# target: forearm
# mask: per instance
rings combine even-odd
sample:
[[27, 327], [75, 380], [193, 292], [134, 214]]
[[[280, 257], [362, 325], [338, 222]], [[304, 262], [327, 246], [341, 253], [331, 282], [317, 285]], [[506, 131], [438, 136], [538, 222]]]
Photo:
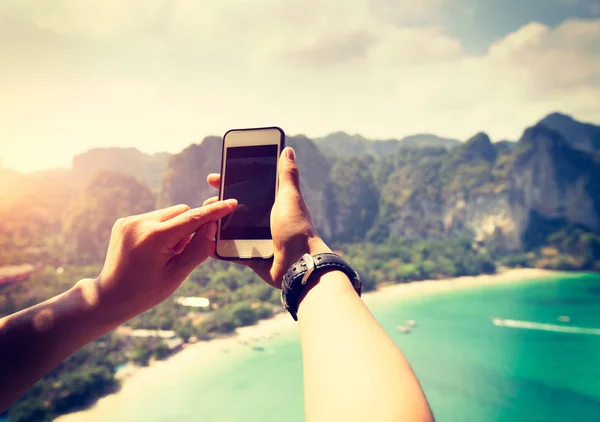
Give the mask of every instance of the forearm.
[[32, 385], [63, 360], [79, 348], [89, 342], [116, 327], [120, 321], [114, 319], [100, 307], [92, 280], [83, 280], [68, 291], [43, 303], [6, 317], [0, 320], [0, 403], [0, 412], [6, 408]]
[[417, 379], [403, 355], [373, 317], [356, 293], [347, 277], [339, 271], [332, 271], [321, 276], [320, 280], [308, 293], [300, 305], [298, 315], [304, 367], [306, 415], [308, 421], [342, 420], [347, 421], [429, 421], [433, 419], [429, 406]]

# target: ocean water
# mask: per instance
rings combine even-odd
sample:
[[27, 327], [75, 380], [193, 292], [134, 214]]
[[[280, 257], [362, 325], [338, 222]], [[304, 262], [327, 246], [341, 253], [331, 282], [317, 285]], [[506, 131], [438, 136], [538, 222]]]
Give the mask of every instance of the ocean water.
[[[508, 421], [512, 422], [559, 421], [600, 421], [600, 336], [589, 330], [600, 328], [600, 275], [570, 275], [558, 278], [476, 288], [399, 301], [380, 299], [369, 305], [375, 316], [405, 354], [418, 376], [438, 421]], [[151, 384], [126, 406], [105, 411], [94, 420], [139, 422], [162, 421], [304, 421], [300, 348], [297, 333], [292, 331], [261, 342], [265, 351], [252, 351], [248, 345], [223, 354], [210, 365], [204, 364]], [[414, 319], [418, 324], [409, 335], [398, 332], [395, 327], [408, 319]], [[517, 321], [509, 326], [494, 325], [492, 317]], [[559, 321], [559, 316], [570, 316], [570, 324]], [[561, 332], [560, 326], [576, 327], [568, 332]]]

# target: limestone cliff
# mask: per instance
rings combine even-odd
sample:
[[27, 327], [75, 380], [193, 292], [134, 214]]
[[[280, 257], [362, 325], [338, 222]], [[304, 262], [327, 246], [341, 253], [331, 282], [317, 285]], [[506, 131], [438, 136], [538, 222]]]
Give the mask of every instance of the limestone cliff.
[[522, 233], [531, 221], [530, 217], [533, 212], [547, 219], [563, 219], [571, 223], [583, 226], [595, 231], [600, 231], [600, 166], [592, 154], [588, 154], [577, 148], [572, 148], [567, 140], [558, 132], [539, 125], [526, 130], [516, 150], [514, 168], [511, 174], [511, 184], [510, 205], [517, 230]]
[[525, 131], [517, 146], [511, 149], [494, 147], [485, 134], [479, 134], [447, 154], [402, 167], [393, 172], [384, 187], [382, 196], [385, 212], [377, 224], [385, 226], [376, 228], [380, 235], [382, 230], [392, 237], [438, 238], [446, 236], [465, 235], [503, 250], [514, 250], [523, 248], [524, 233], [535, 232], [539, 219], [565, 222], [583, 227], [595, 232], [600, 232], [600, 166], [593, 153], [587, 153], [572, 145], [558, 132], [539, 125]]
[[194, 207], [200, 206], [204, 200], [211, 196], [217, 195], [218, 192], [207, 184], [206, 178], [209, 173], [216, 173], [220, 172], [221, 148], [221, 139], [217, 137], [208, 137], [200, 144], [191, 145], [178, 154], [173, 155], [170, 159], [162, 178], [158, 202], [159, 206], [168, 206], [182, 203]]

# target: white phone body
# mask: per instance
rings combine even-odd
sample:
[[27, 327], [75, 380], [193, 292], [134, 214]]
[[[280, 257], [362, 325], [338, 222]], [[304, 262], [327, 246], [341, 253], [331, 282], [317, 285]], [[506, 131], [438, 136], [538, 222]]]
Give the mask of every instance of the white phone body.
[[228, 260], [253, 259], [270, 259], [273, 255], [274, 251], [270, 228], [270, 213], [278, 187], [277, 168], [280, 154], [284, 147], [285, 137], [284, 131], [276, 127], [267, 128], [237, 129], [228, 131], [223, 138], [221, 171], [220, 200], [234, 198], [238, 200], [238, 207], [231, 215], [218, 221], [218, 228], [216, 238], [216, 254], [219, 258]]

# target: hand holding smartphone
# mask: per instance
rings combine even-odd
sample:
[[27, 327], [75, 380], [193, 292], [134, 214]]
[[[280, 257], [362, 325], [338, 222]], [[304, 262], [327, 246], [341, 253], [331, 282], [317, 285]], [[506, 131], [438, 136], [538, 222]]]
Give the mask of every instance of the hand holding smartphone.
[[278, 185], [277, 176], [277, 168], [280, 154], [284, 147], [285, 137], [284, 131], [277, 127], [241, 129], [229, 130], [223, 138], [221, 173], [221, 181], [219, 199], [224, 200], [232, 198], [237, 199], [239, 205], [233, 213], [219, 221], [216, 239], [216, 254], [219, 258], [228, 260], [251, 259], [270, 259], [274, 254], [270, 222], [271, 210], [273, 206]]

